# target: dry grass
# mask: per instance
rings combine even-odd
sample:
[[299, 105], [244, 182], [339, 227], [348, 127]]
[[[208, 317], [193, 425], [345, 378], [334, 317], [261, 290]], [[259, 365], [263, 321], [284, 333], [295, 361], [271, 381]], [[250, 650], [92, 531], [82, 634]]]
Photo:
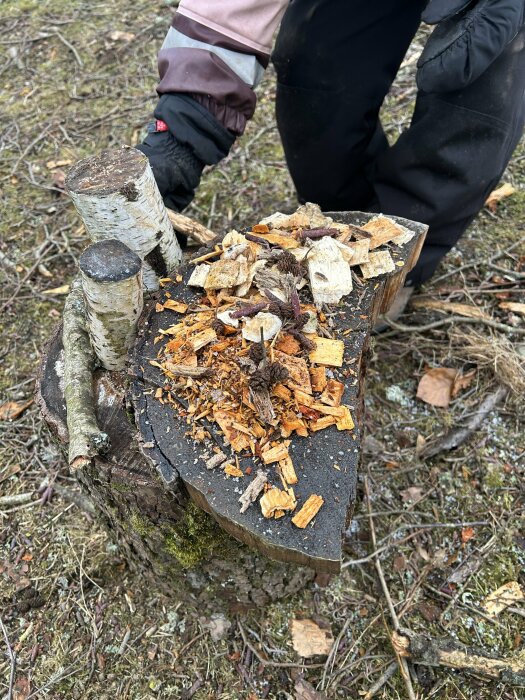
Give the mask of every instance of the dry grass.
[[[261, 610], [236, 612], [211, 599], [205, 606], [185, 606], [144, 586], [142, 576], [130, 573], [116, 548], [94, 519], [78, 507], [78, 490], [33, 406], [14, 422], [0, 422], [0, 495], [28, 494], [29, 501], [0, 511], [0, 613], [17, 660], [14, 698], [154, 700], [167, 698], [242, 700], [294, 698], [298, 673], [330, 699], [353, 698], [368, 690], [392, 662], [388, 609], [373, 566], [367, 513], [359, 509], [348, 533], [348, 567], [325, 588], [314, 585], [299, 596]], [[0, 48], [7, 60], [0, 66], [1, 225], [0, 230], [1, 359], [0, 400], [22, 401], [31, 397], [38, 359], [61, 312], [63, 297], [42, 293], [70, 281], [87, 238], [71, 206], [59, 189], [62, 166], [48, 167], [49, 160], [75, 160], [107, 146], [136, 142], [154, 104], [155, 54], [169, 20], [169, 3], [82, 2], [78, 0], [4, 0], [1, 7]], [[424, 334], [390, 334], [375, 341], [367, 393], [369, 439], [364, 467], [369, 479], [372, 510], [386, 583], [401, 624], [438, 636], [446, 634], [504, 656], [522, 648], [523, 608], [516, 606], [490, 621], [479, 606], [485, 595], [507, 581], [522, 580], [525, 565], [524, 516], [524, 441], [520, 407], [515, 404], [493, 415], [471, 441], [454, 452], [422, 465], [415, 453], [417, 435], [430, 438], [458, 424], [476, 408], [495, 379], [484, 349], [475, 382], [445, 410], [437, 410], [415, 400], [416, 381], [426, 366], [470, 367], [479, 360], [464, 348], [465, 341], [441, 328]], [[271, 71], [259, 89], [260, 105], [255, 119], [226, 162], [207, 173], [190, 214], [219, 231], [277, 209], [290, 210], [295, 202], [273, 119], [274, 78]], [[511, 247], [525, 229], [525, 149], [522, 143], [505, 176], [519, 191], [493, 214], [483, 212], [425, 292], [447, 299], [477, 304], [497, 319], [508, 323], [508, 315], [497, 306], [498, 294], [508, 294], [513, 301], [523, 300], [522, 282], [515, 275], [525, 250]], [[519, 690], [444, 670], [416, 668], [413, 683], [419, 698], [520, 698]], [[306, 668], [292, 651], [289, 622], [295, 616], [320, 617], [328, 622], [339, 643], [320, 667]], [[387, 134], [394, 139], [408, 123], [414, 98], [413, 61], [422, 40], [417, 38], [384, 109]], [[224, 614], [231, 625], [223, 641], [213, 642], [205, 625], [213, 612]], [[395, 673], [375, 696], [390, 700], [407, 697], [403, 680]], [[0, 696], [7, 694], [11, 666], [0, 636]], [[497, 336], [490, 349], [508, 353], [521, 339]], [[434, 320], [435, 312], [417, 312], [402, 318], [409, 325]], [[130, 43], [110, 39], [115, 29], [136, 35]], [[465, 522], [479, 522], [468, 541], [461, 533]], [[503, 252], [496, 272], [490, 260], [497, 248]], [[498, 379], [512, 380], [498, 359]]]

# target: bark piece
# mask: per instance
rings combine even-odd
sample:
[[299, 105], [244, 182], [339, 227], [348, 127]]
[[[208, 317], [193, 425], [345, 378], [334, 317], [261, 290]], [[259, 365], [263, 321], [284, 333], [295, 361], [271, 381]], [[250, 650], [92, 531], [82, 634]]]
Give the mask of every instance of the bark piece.
[[189, 286], [204, 287], [210, 270], [210, 266], [205, 264], [201, 264], [196, 266], [187, 282]]
[[309, 354], [310, 361], [316, 364], [338, 367], [341, 367], [343, 363], [344, 349], [344, 342], [340, 340], [336, 340], [320, 337], [315, 337], [313, 340], [315, 347]]
[[395, 652], [404, 658], [409, 658], [415, 663], [432, 666], [443, 666], [452, 668], [494, 679], [510, 684], [521, 685], [525, 684], [525, 662], [521, 653], [507, 659], [498, 657], [482, 650], [468, 647], [451, 638], [435, 639], [403, 629], [392, 634], [392, 642]]
[[391, 272], [395, 271], [395, 265], [389, 250], [382, 250], [370, 253], [368, 262], [360, 264], [360, 268], [364, 279], [369, 279]]
[[307, 259], [310, 288], [314, 299], [314, 303], [319, 307], [323, 304], [335, 304], [352, 291], [352, 275], [348, 264], [345, 260], [336, 242], [329, 237], [324, 237], [312, 245]]
[[293, 524], [300, 529], [304, 529], [317, 514], [324, 503], [324, 500], [320, 495], [312, 494], [303, 505], [301, 508], [292, 519]]
[[246, 320], [242, 332], [243, 338], [252, 342], [259, 342], [261, 339], [261, 328], [263, 335], [265, 341], [270, 340], [276, 336], [280, 331], [282, 326], [282, 322], [280, 318], [274, 314], [267, 312], [259, 312], [253, 317]]
[[67, 424], [69, 436], [68, 458], [71, 468], [75, 470], [86, 466], [95, 455], [106, 452], [110, 445], [108, 435], [99, 428], [95, 413], [95, 404], [92, 385], [93, 381], [94, 355], [90, 342], [87, 328], [85, 306], [80, 279], [77, 278], [72, 284], [64, 309], [62, 334], [64, 350], [64, 395], [67, 412]]
[[122, 370], [128, 358], [128, 353], [134, 341], [137, 330], [137, 322], [143, 308], [142, 273], [142, 260], [121, 241], [108, 239], [91, 245], [80, 256], [79, 262], [87, 319], [88, 330], [92, 346], [101, 365], [108, 370]]
[[298, 655], [304, 658], [310, 658], [314, 656], [326, 656], [330, 653], [334, 640], [330, 629], [323, 628], [316, 624], [313, 620], [305, 619], [301, 620], [295, 619], [291, 621], [292, 646]]
[[206, 461], [206, 468], [209, 470], [214, 469], [219, 466], [226, 461], [227, 457], [223, 452], [218, 452], [208, 459]]
[[243, 513], [248, 509], [251, 503], [255, 502], [268, 480], [267, 473], [262, 470], [258, 470], [255, 477], [238, 500], [241, 504], [240, 512]]
[[167, 277], [181, 262], [182, 253], [146, 156], [136, 149], [124, 147], [120, 149], [106, 150], [97, 155], [86, 158], [77, 163], [69, 172], [66, 181], [66, 187], [91, 239], [96, 242], [107, 239], [117, 239], [128, 245], [144, 262], [143, 272], [146, 289], [153, 290], [159, 289], [159, 278]]
[[290, 389], [299, 388], [311, 395], [312, 391], [310, 377], [307, 363], [303, 358], [290, 356], [275, 349], [274, 354], [274, 360], [286, 368], [289, 374], [289, 379], [284, 382]]

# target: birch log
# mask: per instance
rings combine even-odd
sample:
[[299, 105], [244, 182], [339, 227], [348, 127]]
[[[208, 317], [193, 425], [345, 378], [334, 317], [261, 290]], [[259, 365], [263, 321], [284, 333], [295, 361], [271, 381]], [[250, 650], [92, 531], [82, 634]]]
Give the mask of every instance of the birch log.
[[143, 307], [142, 280], [142, 260], [122, 242], [113, 238], [90, 245], [82, 254], [79, 261], [86, 311], [88, 330], [92, 346], [102, 367], [108, 370], [123, 370], [128, 356], [128, 352], [135, 339], [137, 328], [137, 322]]
[[97, 155], [81, 160], [70, 171], [66, 180], [66, 187], [91, 239], [95, 242], [108, 239], [119, 239], [144, 260], [143, 274], [145, 287], [149, 290], [158, 290], [160, 278], [165, 277], [180, 264], [182, 253], [146, 156], [136, 149], [124, 147], [120, 149], [106, 150]]
[[69, 436], [69, 463], [72, 469], [76, 470], [86, 465], [94, 455], [105, 452], [109, 447], [109, 439], [107, 434], [99, 429], [96, 418], [93, 391], [93, 372], [95, 360], [87, 329], [84, 299], [80, 279], [75, 279], [71, 286], [71, 290], [66, 300], [63, 317], [64, 377], [64, 395], [67, 412], [67, 424]]

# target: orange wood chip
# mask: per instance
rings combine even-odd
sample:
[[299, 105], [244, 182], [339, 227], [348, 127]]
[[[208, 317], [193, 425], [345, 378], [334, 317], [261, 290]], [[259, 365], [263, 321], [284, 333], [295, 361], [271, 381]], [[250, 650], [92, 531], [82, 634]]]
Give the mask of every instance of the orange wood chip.
[[241, 469], [231, 463], [229, 463], [225, 465], [223, 470], [225, 474], [229, 476], [236, 477], [241, 477], [245, 476]]
[[336, 423], [336, 417], [327, 415], [314, 421], [309, 422], [309, 429], [315, 432], [326, 428]]
[[168, 299], [163, 305], [163, 309], [175, 311], [182, 314], [186, 313], [188, 306], [186, 303], [172, 299]]
[[298, 341], [294, 337], [289, 334], [281, 334], [278, 340], [275, 345], [275, 349], [288, 355], [294, 356], [300, 354], [301, 347]]
[[322, 392], [325, 388], [327, 384], [326, 369], [324, 366], [310, 368], [310, 373], [312, 388], [314, 392]]
[[338, 381], [333, 379], [329, 379], [323, 392], [320, 398], [320, 401], [330, 406], [339, 406], [341, 402], [344, 391], [344, 384]]
[[296, 241], [294, 237], [290, 235], [281, 234], [277, 233], [257, 233], [257, 235], [274, 245], [276, 245], [284, 249], [298, 248], [300, 244]]
[[354, 422], [351, 415], [350, 411], [347, 406], [343, 406], [344, 413], [341, 417], [336, 419], [336, 426], [339, 431], [345, 430], [353, 430], [355, 426]]
[[285, 443], [281, 442], [274, 447], [270, 448], [266, 451], [262, 453], [262, 459], [265, 464], [269, 464], [275, 462], [283, 460], [289, 457], [289, 454], [287, 446]]
[[373, 250], [381, 245], [390, 241], [404, 233], [404, 229], [397, 224], [392, 220], [382, 215], [375, 217], [365, 224], [362, 228], [372, 234], [372, 238], [370, 240], [370, 249]]
[[286, 387], [282, 384], [276, 384], [272, 390], [272, 395], [282, 399], [283, 401], [288, 402], [292, 399], [292, 392]]
[[311, 521], [317, 514], [324, 503], [324, 499], [318, 495], [312, 494], [292, 519], [292, 523], [297, 527], [302, 529], [306, 528]]
[[265, 224], [257, 224], [253, 226], [252, 227], [252, 232], [258, 234], [265, 233], [269, 233], [270, 231], [269, 227]]
[[296, 416], [293, 412], [289, 411], [282, 416], [280, 423], [282, 437], [287, 438], [295, 431], [299, 435], [303, 437], [308, 437], [308, 430], [306, 424], [303, 419]]
[[286, 368], [289, 373], [289, 379], [284, 383], [289, 387], [293, 389], [298, 388], [311, 395], [312, 391], [310, 377], [307, 363], [303, 358], [290, 356], [275, 349], [273, 358]]
[[260, 504], [262, 513], [265, 518], [270, 518], [274, 516], [277, 511], [293, 511], [296, 506], [296, 502], [290, 493], [276, 488], [272, 488], [264, 493], [260, 500]]
[[289, 485], [298, 484], [298, 478], [293, 465], [292, 458], [288, 457], [283, 460], [279, 460], [279, 467], [281, 475], [287, 484]]
[[235, 415], [221, 409], [215, 409], [213, 413], [214, 420], [218, 423], [224, 434], [225, 439], [231, 446], [234, 451], [238, 452], [247, 448], [250, 444], [250, 440], [248, 436], [243, 433], [241, 433], [232, 426], [235, 422]]
[[212, 342], [217, 340], [217, 336], [215, 331], [211, 328], [207, 328], [202, 331], [192, 336], [189, 341], [194, 352], [196, 352], [201, 349], [208, 344]]
[[310, 395], [299, 389], [294, 390], [294, 397], [298, 405], [307, 406], [312, 406], [314, 402], [314, 398]]

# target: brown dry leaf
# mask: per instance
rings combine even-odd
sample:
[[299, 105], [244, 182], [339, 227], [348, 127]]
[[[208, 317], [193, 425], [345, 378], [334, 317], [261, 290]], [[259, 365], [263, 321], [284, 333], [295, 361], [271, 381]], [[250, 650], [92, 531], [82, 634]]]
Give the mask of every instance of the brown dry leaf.
[[334, 640], [330, 629], [326, 629], [322, 628], [311, 619], [299, 620], [293, 619], [291, 623], [292, 644], [294, 649], [298, 655], [304, 658], [310, 658], [318, 655], [327, 656], [330, 652]]
[[516, 190], [513, 186], [508, 183], [505, 183], [493, 191], [486, 200], [485, 204], [489, 209], [490, 211], [495, 212], [497, 208], [497, 206], [501, 200], [514, 194]]
[[487, 596], [482, 603], [482, 606], [490, 616], [498, 616], [504, 609], [513, 604], [523, 600], [525, 596], [521, 587], [517, 581], [511, 581], [504, 584]]
[[464, 527], [461, 531], [461, 539], [463, 544], [465, 544], [471, 540], [474, 536], [475, 532], [474, 528], [470, 527]]
[[501, 302], [498, 306], [503, 309], [525, 316], [525, 303], [515, 302]]
[[300, 678], [296, 680], [294, 688], [294, 700], [327, 700], [327, 696], [322, 692], [317, 691], [312, 685], [303, 679]]
[[418, 486], [411, 486], [406, 489], [402, 491], [400, 491], [400, 495], [403, 501], [404, 502], [409, 504], [414, 503], [421, 499], [423, 492], [423, 488]]
[[411, 300], [410, 305], [414, 308], [432, 309], [445, 312], [452, 313], [470, 318], [490, 319], [490, 316], [481, 309], [473, 305], [430, 299], [423, 297], [418, 297]]
[[464, 374], [458, 373], [454, 381], [452, 389], [452, 397], [454, 398], [463, 390], [469, 387], [473, 380], [476, 375], [476, 370], [474, 369]]
[[443, 367], [441, 368], [434, 368], [427, 370], [420, 380], [417, 391], [417, 398], [430, 405], [443, 408], [447, 408], [450, 402], [454, 385], [458, 374], [456, 369]]
[[33, 399], [20, 403], [12, 401], [5, 402], [4, 404], [0, 405], [0, 420], [13, 420], [21, 416], [24, 411], [33, 403]]

